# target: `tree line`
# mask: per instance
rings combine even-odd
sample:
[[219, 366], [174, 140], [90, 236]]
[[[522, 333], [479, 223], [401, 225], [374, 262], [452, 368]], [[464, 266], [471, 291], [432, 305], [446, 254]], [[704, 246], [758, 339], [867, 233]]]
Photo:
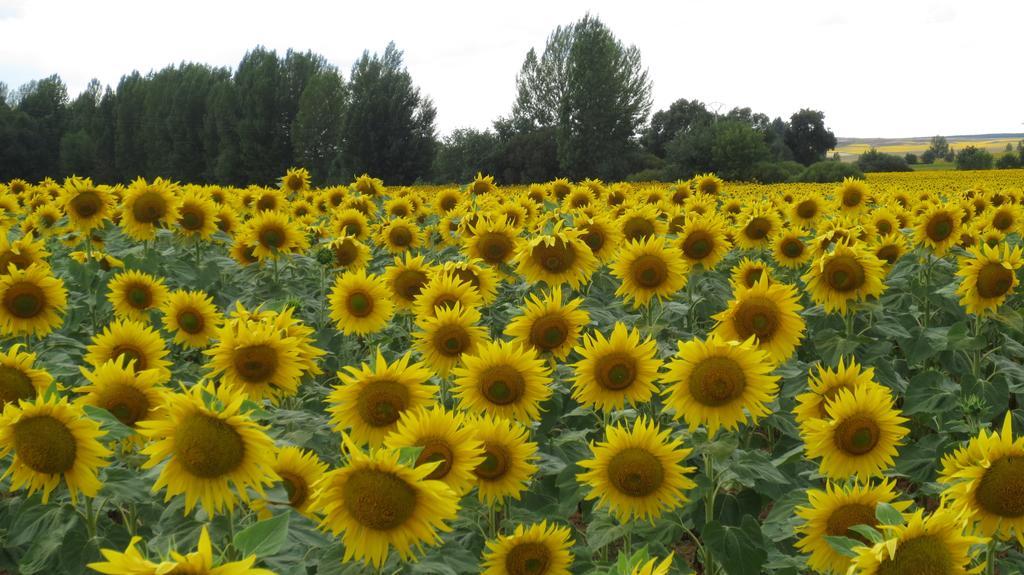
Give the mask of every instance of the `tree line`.
[[682, 99], [652, 114], [651, 83], [637, 47], [624, 45], [601, 20], [589, 14], [577, 22], [556, 28], [540, 50], [530, 49], [515, 80], [516, 98], [511, 111], [485, 130], [459, 129], [439, 139], [434, 104], [415, 84], [403, 61], [403, 53], [390, 43], [383, 53], [364, 52], [346, 76], [318, 53], [289, 51], [283, 55], [260, 46], [245, 54], [235, 70], [195, 63], [180, 63], [144, 75], [136, 71], [122, 77], [116, 86], [104, 86], [95, 79], [72, 100], [61, 77], [54, 75], [11, 90], [0, 83], [0, 181], [81, 175], [103, 182], [125, 182], [139, 176], [228, 185], [271, 184], [292, 165], [308, 167], [317, 185], [344, 183], [365, 171], [391, 184], [466, 182], [478, 171], [494, 174], [503, 183], [546, 181], [557, 177], [650, 180], [673, 180], [712, 170], [727, 178], [781, 181], [801, 176], [837, 144], [834, 134], [825, 127], [823, 112], [802, 108], [786, 121], [739, 107], [720, 114], [701, 102]]

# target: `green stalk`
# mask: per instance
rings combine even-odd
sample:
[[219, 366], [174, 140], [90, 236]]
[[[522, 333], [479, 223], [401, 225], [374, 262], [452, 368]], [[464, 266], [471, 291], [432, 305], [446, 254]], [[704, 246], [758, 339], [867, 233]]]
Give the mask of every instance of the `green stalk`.
[[[717, 480], [714, 472], [713, 455], [704, 452], [703, 457], [705, 472], [709, 480], [710, 486], [708, 491], [705, 496], [705, 525], [709, 524], [712, 520], [714, 515], [714, 505], [718, 487]], [[706, 575], [712, 575], [718, 572], [717, 564], [715, 562], [710, 549], [706, 546], [703, 546], [703, 555]]]

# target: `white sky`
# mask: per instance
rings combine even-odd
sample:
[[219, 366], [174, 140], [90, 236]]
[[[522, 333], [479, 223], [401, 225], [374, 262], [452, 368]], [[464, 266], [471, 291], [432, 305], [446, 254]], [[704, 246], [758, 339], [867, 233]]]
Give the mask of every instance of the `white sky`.
[[438, 129], [443, 134], [457, 127], [485, 127], [512, 108], [515, 76], [529, 47], [540, 48], [555, 25], [571, 23], [589, 11], [598, 15], [624, 43], [638, 45], [653, 81], [654, 111], [681, 97], [721, 104], [723, 110], [743, 105], [772, 116], [788, 116], [801, 107], [819, 108], [838, 137], [896, 137], [1024, 131], [1024, 45], [1024, 2], [1017, 0], [911, 0], [786, 1], [753, 0], [573, 1], [545, 0], [429, 2], [425, 1], [314, 2], [305, 0], [232, 2], [205, 1], [0, 0], [0, 80], [11, 87], [58, 72], [74, 97], [93, 76], [114, 86], [121, 75], [135, 69], [145, 72], [185, 60], [234, 67], [248, 49], [260, 44], [282, 52], [288, 48], [317, 51], [348, 75], [352, 62], [366, 49], [381, 51], [391, 39], [403, 50], [413, 79], [438, 107]]

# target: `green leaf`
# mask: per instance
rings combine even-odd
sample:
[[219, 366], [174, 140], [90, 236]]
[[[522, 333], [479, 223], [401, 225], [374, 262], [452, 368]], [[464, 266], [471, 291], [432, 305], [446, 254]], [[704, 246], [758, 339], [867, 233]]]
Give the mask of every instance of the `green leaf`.
[[930, 370], [915, 375], [911, 380], [905, 393], [902, 409], [904, 415], [908, 416], [921, 413], [930, 414], [941, 414], [956, 406], [960, 395], [960, 388], [944, 374], [939, 372]]
[[99, 422], [102, 428], [107, 434], [102, 438], [107, 441], [119, 441], [131, 436], [135, 433], [133, 429], [125, 425], [106, 409], [91, 405], [85, 405], [84, 410], [89, 417]]
[[767, 558], [760, 526], [752, 516], [747, 515], [743, 519], [740, 527], [733, 527], [725, 526], [716, 521], [706, 525], [703, 534], [704, 544], [710, 551], [714, 560], [721, 564], [729, 575], [760, 575], [762, 566]]
[[879, 502], [876, 507], [876, 517], [881, 525], [903, 525], [905, 522], [902, 514], [890, 504], [883, 502]]
[[413, 467], [424, 449], [422, 446], [411, 446], [407, 447], [403, 447], [399, 449], [399, 462], [406, 466]]
[[876, 544], [884, 540], [884, 538], [880, 532], [871, 526], [863, 524], [859, 525], [850, 526], [849, 530], [854, 532], [864, 537], [873, 543]]
[[854, 549], [865, 546], [862, 542], [847, 537], [839, 536], [830, 536], [826, 535], [825, 538], [826, 542], [837, 552], [847, 557], [854, 558], [858, 556], [858, 554]]
[[274, 555], [279, 551], [287, 539], [289, 524], [289, 513], [284, 513], [266, 520], [260, 521], [237, 533], [232, 543], [247, 557], [251, 555], [262, 556]]

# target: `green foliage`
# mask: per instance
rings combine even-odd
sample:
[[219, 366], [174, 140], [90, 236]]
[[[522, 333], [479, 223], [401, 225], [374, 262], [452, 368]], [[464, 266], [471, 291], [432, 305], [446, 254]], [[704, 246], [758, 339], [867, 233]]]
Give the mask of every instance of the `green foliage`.
[[915, 153], [905, 153], [904, 159], [908, 165], [914, 165], [918, 163], [918, 157]]
[[993, 165], [993, 155], [986, 150], [972, 145], [964, 148], [956, 152], [955, 158], [956, 168], [959, 170], [980, 170], [991, 169]]
[[927, 151], [931, 153], [931, 157], [936, 158], [946, 158], [951, 151], [947, 139], [939, 134], [931, 138], [929, 147]]
[[779, 161], [777, 162], [759, 162], [752, 167], [751, 174], [751, 180], [757, 182], [766, 184], [786, 182], [798, 177], [804, 171], [805, 167], [799, 163], [794, 161]]
[[868, 151], [863, 153], [858, 157], [857, 164], [861, 171], [866, 173], [871, 172], [905, 172], [911, 170], [905, 158], [892, 154], [888, 154], [877, 151], [874, 147]]
[[1000, 156], [998, 160], [996, 160], [995, 167], [999, 169], [1010, 169], [1022, 166], [1022, 162], [1016, 153], [1012, 151], [1009, 151]]
[[756, 130], [748, 121], [738, 118], [723, 118], [713, 123], [705, 129], [681, 132], [668, 145], [667, 161], [677, 177], [688, 178], [698, 173], [713, 172], [726, 179], [741, 180], [752, 179], [754, 166], [759, 162], [766, 161], [770, 156], [770, 150], [762, 133]]
[[641, 144], [649, 152], [664, 159], [667, 151], [665, 146], [680, 133], [687, 133], [694, 130], [707, 128], [714, 120], [714, 116], [701, 101], [680, 99], [672, 103], [668, 109], [659, 111], [653, 114], [650, 123], [641, 136]]
[[481, 131], [470, 129], [456, 129], [439, 143], [432, 172], [434, 181], [440, 183], [458, 183], [463, 184], [472, 180], [478, 171], [489, 174], [499, 173], [496, 167], [502, 144], [497, 135], [489, 130]]
[[824, 159], [828, 151], [836, 147], [837, 141], [833, 132], [827, 129], [824, 123], [824, 113], [819, 111], [807, 109], [802, 109], [792, 115], [783, 135], [785, 144], [792, 152], [794, 160], [806, 166]]
[[805, 169], [798, 177], [796, 181], [805, 182], [825, 183], [830, 182], [839, 182], [848, 177], [863, 179], [864, 175], [856, 165], [848, 163], [831, 160], [827, 160], [813, 164]]

